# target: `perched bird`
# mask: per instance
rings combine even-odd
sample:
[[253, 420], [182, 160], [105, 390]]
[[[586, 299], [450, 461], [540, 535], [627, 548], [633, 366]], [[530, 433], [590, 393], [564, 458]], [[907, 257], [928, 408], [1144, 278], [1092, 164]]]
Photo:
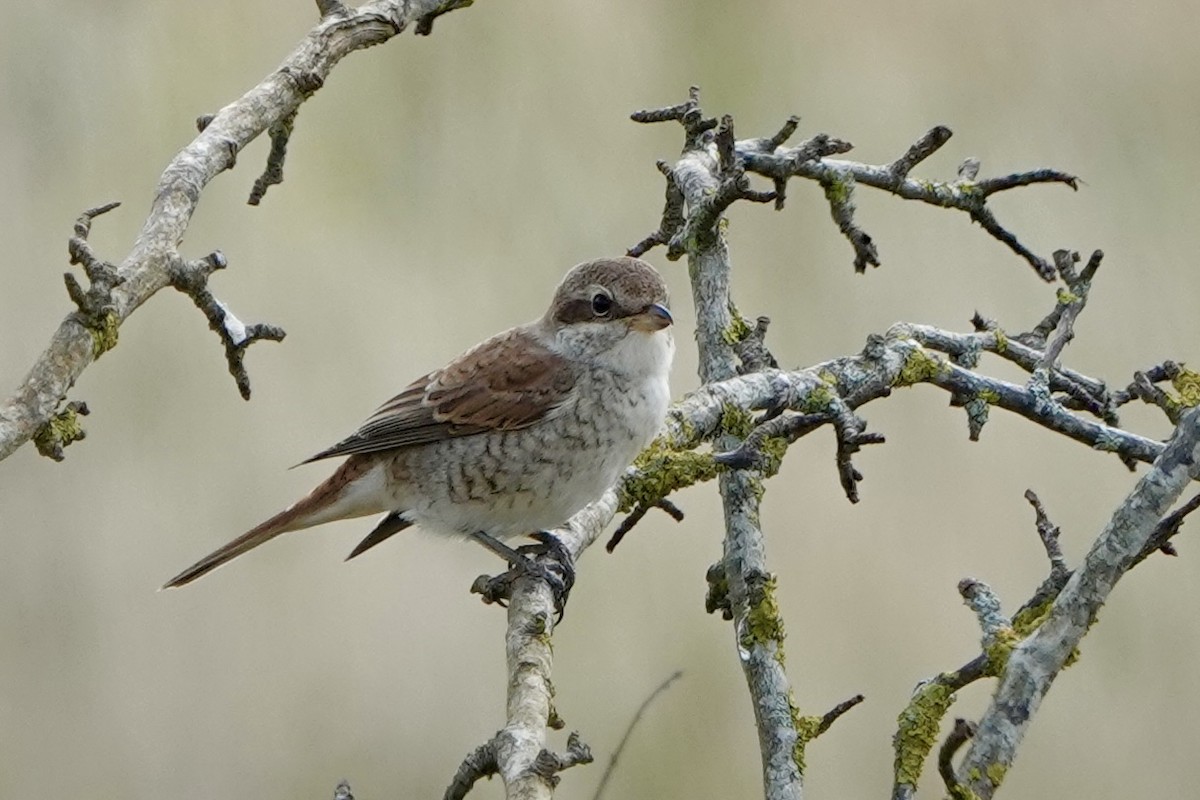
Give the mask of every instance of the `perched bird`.
[[166, 583], [165, 588], [182, 586], [280, 534], [342, 519], [387, 513], [379, 524], [350, 554], [351, 559], [413, 523], [436, 533], [473, 538], [511, 560], [514, 552], [501, 541], [555, 527], [607, 490], [661, 428], [669, 398], [668, 373], [674, 350], [666, 286], [654, 267], [637, 259], [626, 257], [585, 262], [570, 270], [557, 288], [548, 311], [538, 320], [505, 331], [463, 353], [443, 368], [419, 378], [377, 410], [355, 433], [304, 462], [349, 455], [333, 475], [301, 500], [197, 562]]

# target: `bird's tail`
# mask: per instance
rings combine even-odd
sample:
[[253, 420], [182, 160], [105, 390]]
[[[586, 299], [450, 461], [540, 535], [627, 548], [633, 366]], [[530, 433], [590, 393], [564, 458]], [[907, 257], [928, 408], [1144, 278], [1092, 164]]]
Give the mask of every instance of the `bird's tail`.
[[284, 533], [302, 529], [326, 522], [377, 513], [385, 509], [373, 498], [376, 493], [362, 483], [372, 483], [367, 473], [379, 465], [376, 460], [360, 456], [352, 456], [329, 478], [304, 498], [203, 558], [164, 584], [163, 589], [180, 587], [193, 581], [240, 555]]

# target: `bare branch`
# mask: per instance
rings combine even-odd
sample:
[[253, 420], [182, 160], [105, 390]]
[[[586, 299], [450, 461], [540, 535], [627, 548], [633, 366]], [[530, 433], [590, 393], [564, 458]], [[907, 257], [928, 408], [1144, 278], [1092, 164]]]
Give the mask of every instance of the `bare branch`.
[[444, 794], [444, 800], [462, 800], [469, 792], [476, 782], [482, 778], [490, 778], [497, 773], [499, 768], [496, 760], [495, 741], [489, 740], [466, 756], [456, 772]]
[[[546, 729], [563, 725], [553, 710], [551, 676], [553, 660], [552, 637], [555, 624], [555, 600], [546, 580], [521, 572], [511, 582], [507, 619], [506, 644], [508, 679], [507, 721], [505, 725], [488, 743], [468, 757], [472, 764], [461, 768], [447, 792], [463, 785], [458, 775], [471, 775], [474, 763], [490, 766], [489, 758], [494, 755], [495, 771], [504, 781], [508, 798], [527, 800], [551, 797], [558, 778], [555, 773], [575, 764], [590, 761], [590, 754], [576, 735], [569, 739], [567, 755], [555, 756], [546, 752]], [[576, 514], [563, 526], [551, 532], [573, 559], [578, 559], [598, 538], [615, 515], [618, 505], [618, 492], [613, 489]]]
[[282, 341], [286, 335], [282, 328], [266, 324], [244, 325], [229, 309], [226, 305], [214, 297], [207, 287], [207, 281], [212, 272], [225, 268], [228, 262], [219, 250], [203, 258], [193, 262], [174, 261], [169, 269], [172, 285], [191, 298], [193, 302], [205, 315], [212, 330], [217, 333], [223, 344], [229, 369], [243, 398], [248, 400], [251, 394], [249, 378], [243, 362], [246, 349], [257, 340]]
[[[926, 133], [910, 146], [906, 153], [886, 168], [899, 179], [904, 179], [915, 166], [929, 157], [944, 145], [952, 137], [952, 131], [944, 126], [936, 126]], [[964, 174], [960, 168], [960, 178]]]
[[[746, 170], [772, 180], [774, 192], [758, 193], [727, 185], [718, 197], [700, 198], [680, 183], [683, 194], [691, 196], [688, 231], [680, 229], [667, 236], [665, 226], [630, 250], [639, 254], [658, 244], [669, 244], [668, 258], [676, 258], [684, 252], [690, 236], [707, 232], [710, 222], [736, 199], [766, 200], [773, 197], [777, 209], [784, 206], [788, 181], [795, 176], [819, 182], [824, 188], [833, 219], [855, 250], [855, 271], [864, 272], [867, 265], [879, 266], [879, 255], [873, 240], [854, 220], [854, 187], [861, 183], [909, 199], [964, 211], [983, 228], [1027, 261], [1045, 281], [1054, 279], [1054, 267], [1021, 244], [1015, 235], [1003, 228], [986, 205], [988, 197], [998, 192], [1041, 183], [1063, 183], [1077, 190], [1078, 178], [1062, 171], [1044, 169], [976, 181], [980, 163], [975, 158], [963, 163], [954, 182], [935, 182], [908, 178], [909, 172], [945, 144], [952, 134], [948, 127], [936, 126], [913, 143], [904, 154], [886, 166], [830, 159], [826, 156], [850, 151], [849, 143], [821, 134], [795, 148], [783, 148], [783, 143], [795, 133], [799, 118], [791, 117], [776, 136], [737, 141], [730, 150]], [[719, 125], [715, 119], [705, 118], [700, 108], [698, 88], [692, 87], [686, 102], [670, 107], [637, 112], [631, 116], [637, 122], [679, 121], [685, 128], [687, 142], [681, 164], [688, 159], [688, 154], [705, 150], [707, 132]], [[732, 120], [726, 117], [725, 129], [732, 130]]]
[[950, 797], [956, 800], [965, 800], [969, 797], [953, 767], [953, 757], [962, 746], [975, 735], [977, 728], [975, 724], [962, 718], [957, 718], [953, 729], [946, 739], [939, 751], [938, 765], [939, 773], [943, 779]]
[[[464, 0], [377, 0], [341, 13], [331, 2], [318, 5], [323, 18], [285, 59], [281, 67], [217, 114], [202, 120], [203, 129], [166, 167], [155, 190], [151, 209], [130, 251], [112, 273], [110, 292], [93, 278], [93, 288], [86, 294], [70, 279], [68, 285], [73, 301], [88, 296], [92, 310], [103, 307], [102, 324], [77, 312], [68, 314], [17, 390], [0, 407], [0, 460], [8, 456], [48, 423], [84, 370], [106, 349], [116, 342], [117, 330], [124, 320], [159, 290], [171, 284], [171, 266], [181, 258], [177, 250], [205, 187], [215, 176], [232, 167], [237, 153], [254, 138], [293, 115], [314, 87], [320, 85], [342, 58], [358, 50], [389, 40], [414, 23], [427, 29], [437, 15], [465, 5]], [[90, 250], [77, 250], [86, 271], [101, 262], [86, 260]]]
[[831, 726], [842, 716], [861, 703], [865, 700], [865, 696], [861, 694], [857, 694], [846, 700], [839, 703], [832, 709], [821, 717], [820, 721], [815, 731], [814, 736], [818, 736], [828, 731]]
[[610, 553], [618, 546], [623, 539], [641, 520], [651, 508], [657, 508], [664, 511], [677, 522], [682, 522], [684, 518], [684, 512], [673, 503], [665, 498], [660, 498], [651, 506], [639, 505], [622, 521], [614, 531], [606, 545], [606, 551]]

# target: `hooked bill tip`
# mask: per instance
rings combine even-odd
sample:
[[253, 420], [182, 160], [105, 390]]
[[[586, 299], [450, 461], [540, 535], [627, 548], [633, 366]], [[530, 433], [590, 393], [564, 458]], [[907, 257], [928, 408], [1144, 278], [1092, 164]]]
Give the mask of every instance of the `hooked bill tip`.
[[640, 313], [633, 318], [633, 324], [637, 329], [647, 332], [655, 332], [673, 324], [673, 318], [669, 311], [663, 304], [653, 303], [648, 306]]

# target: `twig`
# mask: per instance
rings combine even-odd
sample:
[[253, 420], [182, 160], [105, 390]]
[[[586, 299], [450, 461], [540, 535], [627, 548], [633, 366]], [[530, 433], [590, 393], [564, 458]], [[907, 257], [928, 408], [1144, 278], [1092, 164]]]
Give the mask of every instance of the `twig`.
[[975, 724], [962, 718], [957, 718], [951, 732], [947, 737], [939, 751], [938, 765], [939, 773], [943, 779], [950, 797], [956, 800], [968, 800], [969, 797], [953, 767], [953, 757], [961, 747], [975, 735], [977, 728]]
[[556, 787], [560, 780], [558, 773], [575, 766], [592, 763], [594, 759], [588, 746], [582, 740], [577, 732], [572, 732], [568, 737], [567, 749], [565, 753], [560, 755], [547, 750], [542, 750], [538, 755], [533, 766], [532, 770], [542, 777], [552, 788]]
[[661, 498], [651, 506], [639, 505], [619, 524], [606, 544], [606, 551], [610, 553], [618, 546], [623, 539], [641, 520], [651, 508], [661, 509], [677, 522], [682, 522], [684, 518], [684, 512], [673, 503], [665, 498]]
[[818, 736], [828, 731], [831, 726], [842, 716], [865, 700], [865, 696], [861, 694], [857, 694], [837, 704], [833, 709], [823, 715], [814, 734]]
[[1066, 576], [1069, 572], [1059, 541], [1060, 531], [1058, 527], [1051, 522], [1042, 503], [1034, 491], [1030, 489], [1023, 494], [1025, 498], [1035, 510], [1037, 531], [1042, 542], [1051, 566], [1051, 576]]
[[271, 146], [264, 172], [255, 181], [247, 203], [253, 206], [259, 205], [270, 186], [283, 183], [283, 167], [286, 156], [288, 142], [293, 131], [297, 110], [293, 112], [271, 126], [268, 131]]
[[466, 796], [477, 781], [482, 778], [490, 778], [498, 772], [494, 740], [489, 740], [466, 756], [458, 768], [444, 794], [444, 800], [461, 800]]
[[1200, 495], [1195, 495], [1174, 511], [1166, 516], [1158, 525], [1146, 544], [1131, 563], [1130, 568], [1139, 564], [1149, 556], [1156, 552], [1176, 557], [1177, 553], [1170, 539], [1177, 534], [1186, 518], [1200, 506]]
[[666, 679], [648, 695], [638, 708], [613, 752], [593, 796], [593, 800], [600, 800], [615, 769], [622, 753], [633, 731], [650, 705], [676, 681], [684, 674], [681, 670], [677, 670]]
[[985, 650], [990, 647], [1003, 632], [1012, 629], [1011, 621], [1001, 613], [1001, 604], [994, 592], [986, 583], [970, 578], [966, 578], [958, 583], [958, 589], [965, 602], [975, 614], [983, 634], [983, 645]]
[[1069, 291], [1060, 296], [1058, 305], [1062, 310], [1055, 324], [1056, 335], [1049, 342], [1034, 374], [1041, 372], [1047, 375], [1054, 366], [1066, 344], [1074, 337], [1074, 323], [1087, 301], [1091, 278], [1101, 262], [1103, 255], [1102, 251], [1095, 251], [1085, 270], [1085, 277], [1075, 275], [1073, 266], [1079, 259], [1078, 254], [1071, 251], [1059, 250], [1054, 253], [1055, 264]]
[[213, 272], [227, 267], [227, 261], [221, 251], [215, 251], [206, 257], [193, 262], [175, 261], [169, 271], [172, 285], [190, 298], [205, 315], [211, 328], [220, 338], [224, 348], [229, 370], [243, 399], [249, 400], [251, 392], [249, 377], [243, 362], [246, 349], [256, 341], [281, 341], [287, 336], [281, 327], [260, 323], [247, 326], [234, 315], [225, 304], [214, 297], [207, 287], [207, 280]]

